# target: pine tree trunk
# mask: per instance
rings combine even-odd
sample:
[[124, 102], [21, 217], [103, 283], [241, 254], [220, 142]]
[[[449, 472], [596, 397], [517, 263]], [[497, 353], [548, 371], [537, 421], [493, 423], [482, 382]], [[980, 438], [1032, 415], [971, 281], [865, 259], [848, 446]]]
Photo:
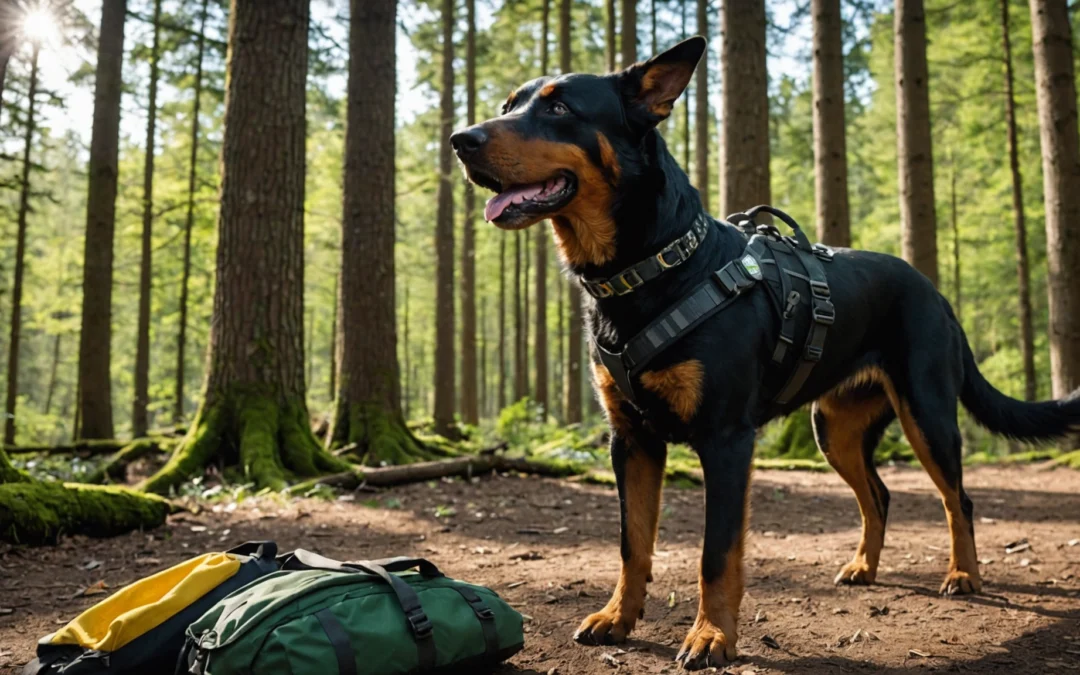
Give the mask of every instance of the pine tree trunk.
[[616, 5], [615, 0], [605, 0], [605, 63], [608, 72], [614, 72], [617, 66], [617, 56], [618, 50], [616, 46], [616, 23], [617, 19], [616, 14]]
[[[3, 94], [5, 89], [5, 85], [7, 68], [11, 58], [18, 46], [17, 36], [14, 31], [0, 31], [0, 109], [2, 109]], [[17, 10], [16, 0], [0, 0], [0, 18], [6, 26], [14, 23], [14, 17]]]
[[[580, 423], [582, 419], [582, 397], [581, 374], [582, 336], [583, 326], [580, 287], [576, 282], [571, 281], [568, 288], [569, 304], [567, 360], [563, 378], [563, 419], [566, 424]], [[633, 46], [635, 54], [630, 59], [630, 64], [636, 59], [636, 13], [634, 9], [634, 0], [623, 0], [623, 59], [627, 57], [627, 27], [625, 23], [627, 12], [632, 15], [629, 44]], [[560, 30], [560, 72], [572, 72], [571, 27], [568, 21]]]
[[113, 438], [110, 366], [112, 278], [113, 274], [113, 248], [118, 170], [118, 148], [121, 105], [123, 48], [126, 0], [103, 0], [101, 25], [98, 42], [94, 111], [88, 173], [89, 179], [85, 241], [82, 310], [78, 374], [80, 397], [81, 439]]
[[501, 232], [499, 248], [499, 276], [498, 291], [499, 297], [498, 320], [498, 383], [497, 404], [499, 412], [506, 407], [507, 374], [506, 343], [506, 239], [509, 235], [505, 232]]
[[348, 106], [345, 146], [344, 205], [341, 254], [340, 314], [335, 404], [327, 442], [330, 447], [356, 444], [358, 454], [368, 465], [397, 464], [431, 458], [406, 428], [400, 404], [400, 375], [397, 354], [394, 247], [395, 237], [395, 21], [397, 0], [351, 0]]
[[621, 65], [624, 69], [637, 61], [637, 13], [636, 8], [637, 0], [621, 0]]
[[197, 160], [199, 141], [199, 118], [203, 79], [203, 63], [205, 52], [205, 33], [208, 5], [208, 0], [202, 0], [198, 38], [197, 56], [191, 129], [191, 147], [189, 165], [186, 216], [184, 230], [183, 261], [180, 298], [179, 303], [179, 325], [177, 341], [177, 358], [176, 365], [173, 422], [176, 426], [182, 424], [184, 415], [185, 363], [186, 339], [189, 296], [189, 285], [191, 266], [191, 244], [194, 216], [195, 189], [197, 176]]
[[[549, 233], [551, 229], [544, 224], [535, 228], [534, 244], [535, 252], [535, 327], [533, 353], [535, 376], [534, 398], [540, 409], [542, 417], [545, 420], [550, 411], [548, 331], [547, 306], [548, 300], [547, 289]], [[571, 0], [560, 0], [559, 4], [560, 64], [564, 58], [562, 51], [569, 48], [568, 39], [563, 36], [568, 35], [571, 16]], [[542, 63], [542, 72], [546, 74], [548, 70], [548, 31], [547, 11], [549, 0], [544, 0], [544, 9]]]
[[[465, 180], [464, 195], [461, 301], [462, 314], [461, 351], [461, 410], [463, 422], [475, 426], [479, 421], [477, 378], [477, 340], [475, 248], [475, 195], [473, 183]], [[466, 124], [470, 126], [476, 123], [476, 91], [475, 0], [467, 0], [466, 73], [466, 85], [467, 101]]]
[[12, 290], [11, 320], [7, 369], [5, 420], [3, 439], [3, 445], [13, 445], [15, 441], [17, 421], [16, 412], [17, 405], [21, 314], [27, 231], [27, 220], [30, 209], [29, 201], [30, 195], [31, 154], [35, 129], [35, 108], [38, 84], [38, 72], [40, 44], [35, 43], [31, 54], [31, 70], [27, 98], [27, 114], [25, 127], [17, 222], [14, 280]]
[[229, 63], [222, 153], [222, 178], [214, 302], [203, 401], [190, 430], [165, 467], [143, 485], [147, 491], [166, 493], [219, 456], [239, 463], [247, 481], [279, 491], [291, 476], [309, 476], [349, 466], [322, 449], [311, 430], [306, 403], [304, 373], [304, 270], [305, 110], [309, 13], [309, 0], [233, 0], [230, 12]]
[[564, 321], [565, 309], [565, 291], [566, 283], [561, 277], [557, 277], [557, 342], [555, 366], [555, 382], [557, 383], [555, 400], [557, 409], [554, 414], [561, 421], [565, 421], [565, 403], [562, 393], [565, 389], [565, 381], [566, 377], [565, 368], [565, 351], [564, 347], [565, 339]]
[[434, 423], [436, 432], [448, 437], [456, 436], [454, 416], [455, 383], [454, 342], [454, 273], [453, 170], [449, 137], [453, 128], [454, 110], [453, 33], [455, 0], [442, 0], [442, 59], [440, 103], [441, 119], [439, 135], [439, 179], [435, 246], [437, 262], [436, 279], [436, 334], [434, 380]]
[[1019, 165], [1016, 116], [1015, 112], [1014, 83], [1008, 0], [1000, 0], [1003, 53], [1005, 69], [1006, 116], [1011, 173], [1017, 261], [1017, 287], [1021, 336], [1021, 349], [1025, 380], [1025, 399], [1033, 402], [1037, 397], [1037, 383], [1034, 359], [1033, 319], [1030, 286], [1030, 269], [1027, 247], [1022, 178]]
[[54, 398], [58, 376], [58, 370], [61, 351], [62, 334], [57, 334], [54, 339], [53, 351], [50, 372], [49, 381], [44, 409], [44, 414], [47, 415], [51, 412], [52, 402]]
[[656, 0], [650, 0], [651, 35], [651, 55], [656, 56], [658, 53], [657, 26], [657, 13]]
[[929, 278], [937, 286], [939, 281], [937, 254], [935, 203], [933, 179], [932, 146], [928, 85], [929, 81], [926, 51], [926, 15], [922, 0], [897, 0], [894, 17], [898, 160], [902, 250], [904, 259]]
[[515, 259], [514, 267], [514, 404], [527, 396], [527, 371], [524, 311], [522, 264], [523, 260], [522, 242], [524, 235], [519, 231], [515, 231], [514, 236]]
[[723, 85], [723, 116], [721, 174], [721, 214], [727, 214], [770, 202], [769, 127], [766, 57], [766, 24], [764, 0], [746, 0], [739, 2], [724, 2], [722, 11], [723, 35], [722, 81]]
[[1076, 94], [1072, 38], [1066, 0], [1031, 0], [1031, 8], [1044, 183], [1044, 198], [1046, 214], [1051, 375], [1054, 398], [1064, 397], [1080, 386], [1080, 143], [1078, 139]]
[[[688, 174], [691, 170], [690, 159], [690, 125], [691, 107], [689, 91], [683, 94], [683, 168]], [[681, 32], [681, 40], [687, 39], [687, 0], [680, 0]]]
[[[697, 66], [695, 86], [695, 127], [694, 146], [695, 158], [694, 185], [698, 189], [704, 211], [710, 212], [710, 198], [709, 131], [708, 70], [708, 49]], [[708, 0], [697, 0], [697, 32], [703, 36], [708, 36]], [[687, 133], [689, 133], [689, 124], [687, 120]]]
[[147, 434], [149, 423], [147, 409], [149, 396], [150, 322], [152, 284], [152, 246], [154, 162], [159, 66], [161, 0], [154, 0], [153, 39], [150, 58], [150, 72], [148, 116], [145, 147], [139, 295], [134, 380], [134, 396], [132, 416], [132, 433], [134, 438], [141, 438]]
[[488, 360], [486, 310], [486, 296], [480, 298], [479, 317], [478, 321], [480, 334], [479, 341], [479, 361], [478, 417], [489, 415], [488, 396], [487, 365]]
[[[335, 277], [333, 293], [334, 302], [329, 343], [329, 388], [328, 392], [329, 398], [332, 402], [336, 395], [337, 360], [339, 331], [338, 329], [340, 313], [340, 275], [340, 271]], [[408, 364], [406, 360], [406, 374], [408, 371]]]
[[813, 93], [814, 99], [813, 120], [815, 165], [815, 191], [817, 214], [817, 238], [829, 246], [850, 247], [851, 243], [846, 152], [843, 29], [840, 0], [813, 0]]
[[953, 267], [955, 296], [954, 311], [958, 321], [962, 324], [963, 316], [963, 301], [962, 289], [960, 241], [958, 225], [958, 217], [956, 183], [957, 173], [956, 175], [955, 159], [951, 159], [951, 225], [953, 240]]

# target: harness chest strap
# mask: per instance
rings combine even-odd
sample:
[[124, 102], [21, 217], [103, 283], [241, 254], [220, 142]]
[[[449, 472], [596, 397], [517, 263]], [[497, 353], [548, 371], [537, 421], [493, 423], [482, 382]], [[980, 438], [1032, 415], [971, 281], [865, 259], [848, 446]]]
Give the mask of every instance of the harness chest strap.
[[[594, 339], [594, 344], [601, 362], [609, 372], [619, 388], [631, 403], [635, 402], [633, 379], [652, 359], [714, 314], [730, 305], [747, 290], [763, 279], [761, 263], [780, 264], [777, 259], [766, 255], [773, 242], [759, 233], [751, 238], [742, 256], [728, 263], [627, 342], [621, 353], [607, 350]], [[804, 251], [799, 245], [792, 245], [789, 249], [801, 263], [810, 282], [812, 319], [803, 353], [786, 383], [774, 400], [781, 405], [788, 403], [801, 389], [817, 362], [821, 360], [828, 328], [834, 323], [835, 315], [824, 270], [814, 250]], [[791, 313], [795, 308], [789, 296], [788, 305], [781, 315], [782, 329], [776, 352], [782, 361], [788, 345], [793, 344]], [[790, 291], [786, 270], [779, 270], [784, 290]]]

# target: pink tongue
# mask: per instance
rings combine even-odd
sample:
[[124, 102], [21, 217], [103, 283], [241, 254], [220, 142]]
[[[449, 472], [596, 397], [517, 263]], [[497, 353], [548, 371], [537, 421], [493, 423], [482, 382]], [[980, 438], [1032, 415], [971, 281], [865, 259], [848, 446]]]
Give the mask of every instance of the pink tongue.
[[488, 200], [485, 206], [484, 216], [486, 221], [491, 222], [500, 217], [507, 207], [514, 203], [520, 203], [528, 199], [532, 199], [543, 191], [546, 186], [542, 183], [538, 183], [510, 188]]

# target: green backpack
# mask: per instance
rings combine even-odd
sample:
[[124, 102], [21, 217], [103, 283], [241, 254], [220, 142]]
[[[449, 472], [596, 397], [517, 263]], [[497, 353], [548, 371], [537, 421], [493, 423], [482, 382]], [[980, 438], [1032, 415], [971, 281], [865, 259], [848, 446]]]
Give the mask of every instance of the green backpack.
[[[491, 590], [447, 578], [427, 560], [408, 558], [342, 563], [300, 549], [284, 560], [281, 570], [228, 596], [188, 628], [186, 645], [176, 675], [250, 675], [270, 673], [305, 675], [392, 675], [411, 673], [475, 672], [493, 667], [523, 648], [523, 617]], [[419, 573], [395, 574], [416, 568]]]

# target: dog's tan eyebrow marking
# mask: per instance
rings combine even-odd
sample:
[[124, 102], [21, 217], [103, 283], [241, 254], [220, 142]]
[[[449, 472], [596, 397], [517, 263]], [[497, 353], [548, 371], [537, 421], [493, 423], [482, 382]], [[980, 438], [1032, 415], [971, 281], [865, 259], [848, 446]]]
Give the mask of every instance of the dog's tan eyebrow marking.
[[539, 97], [547, 97], [554, 93], [556, 89], [556, 85], [554, 82], [550, 82], [542, 87], [539, 92]]

